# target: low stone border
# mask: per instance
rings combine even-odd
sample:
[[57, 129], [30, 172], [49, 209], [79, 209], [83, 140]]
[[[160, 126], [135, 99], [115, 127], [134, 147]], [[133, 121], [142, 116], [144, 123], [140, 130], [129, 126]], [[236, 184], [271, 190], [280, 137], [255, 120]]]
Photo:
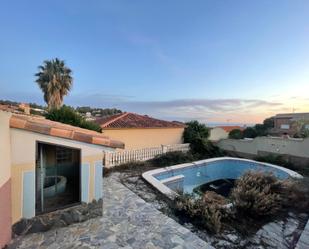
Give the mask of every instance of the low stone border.
[[102, 216], [102, 208], [103, 202], [101, 198], [99, 201], [94, 200], [93, 202], [89, 203], [83, 203], [79, 205], [64, 209], [36, 216], [30, 219], [23, 219], [13, 225], [12, 229], [13, 237], [29, 234], [31, 233], [44, 232], [54, 228], [64, 227], [70, 225], [74, 223], [83, 222], [92, 218]]

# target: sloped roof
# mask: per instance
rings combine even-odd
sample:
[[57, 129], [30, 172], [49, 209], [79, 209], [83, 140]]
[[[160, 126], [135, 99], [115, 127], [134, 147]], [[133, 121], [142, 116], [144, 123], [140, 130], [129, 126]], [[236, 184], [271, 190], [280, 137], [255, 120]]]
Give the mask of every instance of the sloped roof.
[[237, 126], [218, 126], [218, 127], [223, 129], [224, 130], [228, 133], [235, 129], [238, 129], [242, 131], [246, 128], [245, 127]]
[[171, 122], [157, 119], [150, 117], [146, 115], [141, 115], [134, 113], [126, 112], [124, 113], [118, 114], [104, 118], [97, 119], [96, 122], [97, 123], [104, 129], [110, 129], [133, 128], [181, 128], [185, 127], [185, 125], [178, 122]]
[[89, 130], [69, 125], [54, 121], [48, 120], [43, 117], [34, 116], [17, 114], [13, 114], [10, 120], [10, 127], [34, 132], [38, 133], [77, 141], [92, 144], [98, 145], [115, 148], [124, 148], [124, 143], [116, 140], [113, 140], [99, 132]]

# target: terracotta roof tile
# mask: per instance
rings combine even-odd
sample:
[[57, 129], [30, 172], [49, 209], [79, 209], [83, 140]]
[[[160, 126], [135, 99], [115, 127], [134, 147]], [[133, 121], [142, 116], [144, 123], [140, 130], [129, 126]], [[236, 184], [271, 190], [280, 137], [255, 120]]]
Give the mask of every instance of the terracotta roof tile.
[[50, 134], [51, 126], [47, 124], [42, 123], [30, 122], [26, 122], [25, 125], [24, 129], [27, 130], [40, 133], [45, 134]]
[[171, 122], [157, 119], [150, 117], [146, 115], [141, 115], [134, 113], [124, 112], [126, 113], [118, 114], [105, 118], [101, 118], [96, 120], [96, 124], [97, 122], [103, 129], [111, 129], [132, 128], [183, 128], [186, 126], [185, 125], [179, 122]]
[[11, 117], [10, 123], [11, 127], [13, 126], [15, 128], [24, 129], [26, 125], [27, 121], [22, 119], [18, 119], [14, 118], [13, 120]]
[[108, 144], [111, 142], [113, 142], [108, 139], [109, 138], [99, 137], [93, 137], [92, 139], [92, 143], [97, 144], [107, 145]]
[[67, 138], [72, 138], [73, 133], [72, 131], [59, 128], [57, 128], [53, 127], [52, 129], [51, 127], [50, 134], [52, 136]]
[[90, 134], [77, 131], [75, 131], [73, 135], [73, 138], [71, 139], [86, 143], [92, 143], [92, 135]]
[[101, 133], [77, 127], [65, 124], [58, 122], [48, 120], [42, 117], [37, 117], [26, 115], [17, 114], [13, 114], [10, 120], [10, 127], [13, 128], [21, 129], [38, 133], [47, 135], [69, 139], [87, 143], [99, 145], [116, 148], [124, 148], [124, 143], [116, 140], [113, 140], [106, 136]]

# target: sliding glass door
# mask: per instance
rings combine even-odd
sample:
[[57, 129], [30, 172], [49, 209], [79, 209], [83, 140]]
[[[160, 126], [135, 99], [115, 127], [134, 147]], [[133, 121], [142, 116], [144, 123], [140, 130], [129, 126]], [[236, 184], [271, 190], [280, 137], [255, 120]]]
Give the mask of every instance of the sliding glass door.
[[37, 146], [36, 171], [36, 213], [38, 214], [52, 211], [73, 205], [80, 202], [80, 158], [81, 154], [79, 149], [77, 149], [56, 145], [44, 143], [38, 143]]

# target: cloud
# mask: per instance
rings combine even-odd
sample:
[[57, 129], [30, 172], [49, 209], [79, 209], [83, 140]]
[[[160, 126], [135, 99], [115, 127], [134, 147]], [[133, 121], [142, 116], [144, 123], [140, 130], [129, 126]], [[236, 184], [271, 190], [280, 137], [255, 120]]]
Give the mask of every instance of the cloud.
[[191, 111], [202, 111], [211, 112], [227, 112], [247, 109], [261, 107], [270, 107], [279, 106], [283, 103], [275, 102], [269, 102], [264, 100], [248, 99], [175, 99], [177, 100], [163, 101], [134, 101], [127, 103], [130, 107], [138, 108], [139, 106], [143, 106], [143, 108], [155, 109], [176, 108], [185, 109]]
[[[98, 93], [88, 94], [76, 94], [72, 93], [64, 99], [65, 104], [76, 106], [88, 106], [106, 108], [118, 108], [124, 111], [134, 112], [143, 114], [147, 114], [155, 117], [170, 120], [188, 121], [195, 119], [205, 123], [216, 122], [245, 123], [256, 123], [261, 122], [267, 117], [275, 115], [276, 113], [291, 112], [293, 107], [298, 111], [303, 112], [308, 111], [305, 106], [309, 106], [309, 100], [300, 99], [298, 103], [283, 101], [275, 100], [253, 99], [231, 98], [220, 98], [214, 99], [202, 98], [180, 99], [174, 99], [163, 101], [141, 101], [135, 96], [116, 94], [102, 94]], [[29, 94], [23, 93], [15, 94], [1, 94], [0, 99], [9, 99], [18, 101], [44, 103], [40, 92]]]
[[73, 105], [84, 105], [82, 104], [99, 107], [113, 107], [132, 112], [151, 115], [160, 118], [171, 120], [175, 120], [186, 121], [196, 119], [205, 122], [224, 122], [228, 121], [248, 123], [261, 122], [265, 117], [270, 116], [285, 109], [283, 103], [279, 102], [269, 101], [257, 99], [242, 99], [238, 98], [230, 99], [208, 99], [204, 98], [194, 99], [178, 99], [163, 101], [139, 101], [134, 96], [112, 95], [108, 95], [92, 94], [94, 95], [82, 96], [77, 97], [75, 96], [68, 97], [67, 101]]
[[274, 102], [256, 99], [176, 99], [178, 100], [162, 101], [147, 101], [141, 102], [139, 101], [126, 103], [126, 106], [131, 109], [136, 110], [164, 118], [169, 119], [174, 119], [188, 121], [186, 120], [196, 119], [203, 122], [226, 122], [227, 120], [235, 122], [251, 123], [252, 122], [260, 122], [264, 119], [262, 118], [276, 114], [268, 110], [275, 108], [280, 109], [283, 105], [281, 102]]

